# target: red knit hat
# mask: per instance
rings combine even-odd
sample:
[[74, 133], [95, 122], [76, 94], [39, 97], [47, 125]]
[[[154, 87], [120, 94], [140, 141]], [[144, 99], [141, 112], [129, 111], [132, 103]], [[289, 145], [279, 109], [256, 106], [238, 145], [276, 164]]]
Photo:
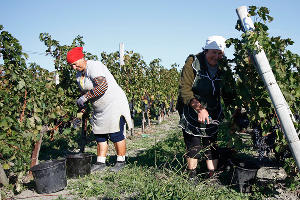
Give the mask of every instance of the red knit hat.
[[76, 47], [72, 49], [67, 53], [67, 62], [69, 63], [73, 63], [78, 60], [84, 57], [84, 55], [82, 51], [83, 51], [83, 47]]

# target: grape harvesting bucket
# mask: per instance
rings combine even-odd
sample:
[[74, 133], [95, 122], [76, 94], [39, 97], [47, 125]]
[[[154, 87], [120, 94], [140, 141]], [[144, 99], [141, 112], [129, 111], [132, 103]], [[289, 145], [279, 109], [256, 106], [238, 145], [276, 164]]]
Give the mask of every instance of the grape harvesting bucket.
[[77, 153], [79, 154], [75, 154], [69, 155], [67, 156], [67, 160], [66, 164], [67, 168], [67, 177], [70, 178], [82, 176], [87, 175], [91, 173], [91, 165], [92, 155], [87, 153]]
[[258, 164], [253, 161], [245, 161], [241, 162], [232, 162], [234, 168], [233, 177], [233, 183], [237, 184], [239, 187], [240, 192], [242, 192], [246, 193], [251, 192], [251, 186], [254, 184], [257, 173], [257, 172], [259, 168]]
[[34, 166], [30, 169], [32, 171], [36, 187], [37, 194], [38, 193], [51, 193], [59, 191], [65, 188], [67, 184], [66, 173], [66, 159], [61, 159], [59, 160], [52, 160], [44, 162]]

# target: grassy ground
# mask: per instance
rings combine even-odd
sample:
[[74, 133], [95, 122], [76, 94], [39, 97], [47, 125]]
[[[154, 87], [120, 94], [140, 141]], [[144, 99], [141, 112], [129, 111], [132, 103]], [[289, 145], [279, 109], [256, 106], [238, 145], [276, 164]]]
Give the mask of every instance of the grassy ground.
[[[219, 172], [217, 178], [211, 179], [207, 179], [207, 171], [203, 161], [199, 161], [198, 172], [198, 182], [190, 181], [185, 173], [186, 163], [184, 158], [185, 148], [181, 131], [178, 127], [178, 116], [175, 112], [159, 125], [153, 125], [142, 134], [140, 129], [135, 129], [135, 135], [127, 139], [127, 165], [125, 169], [117, 173], [106, 171], [93, 173], [86, 176], [74, 179], [68, 179], [68, 186], [62, 191], [48, 195], [41, 195], [34, 193], [34, 186], [29, 184], [24, 192], [12, 198], [13, 199], [107, 199], [207, 199], [278, 199], [278, 193], [273, 182], [257, 183], [253, 185], [251, 193], [240, 193], [238, 187], [233, 181], [233, 174], [232, 170], [226, 170]], [[247, 143], [248, 139], [246, 135], [242, 135], [241, 140], [246, 148], [239, 151], [249, 154], [251, 149]], [[112, 144], [110, 147], [108, 164], [113, 165], [116, 159]], [[96, 154], [96, 145], [91, 143], [88, 146], [87, 151]]]
[[[199, 183], [196, 184], [188, 179], [185, 171], [186, 165], [184, 157], [185, 150], [181, 130], [177, 127], [178, 117], [175, 113], [162, 123], [162, 124], [148, 128], [144, 134], [139, 134], [128, 140], [128, 151], [127, 168], [116, 174], [108, 171], [96, 173], [84, 177], [80, 180], [76, 179], [69, 181], [68, 186], [68, 190], [80, 199], [85, 198], [118, 199], [247, 199], [250, 195], [238, 193], [235, 189], [211, 180], [206, 179], [206, 171], [199, 169]], [[108, 162], [113, 163], [116, 158], [112, 155]]]

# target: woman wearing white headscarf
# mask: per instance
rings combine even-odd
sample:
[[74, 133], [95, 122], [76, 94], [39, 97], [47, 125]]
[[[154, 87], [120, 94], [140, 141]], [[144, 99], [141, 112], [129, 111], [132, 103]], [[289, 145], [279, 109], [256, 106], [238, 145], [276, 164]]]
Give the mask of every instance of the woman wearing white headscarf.
[[190, 178], [196, 177], [196, 169], [198, 162], [198, 160], [203, 152], [206, 158], [206, 162], [209, 172], [209, 176], [212, 176], [217, 168], [219, 157], [216, 142], [218, 127], [216, 123], [222, 120], [223, 116], [220, 98], [222, 96], [225, 103], [230, 102], [230, 97], [234, 96], [228, 91], [229, 87], [226, 84], [225, 80], [222, 80], [223, 71], [219, 61], [223, 60], [225, 46], [225, 38], [221, 36], [209, 36], [203, 51], [195, 55], [191, 55], [187, 58], [181, 74], [181, 78], [179, 88], [178, 109], [180, 116], [180, 121], [179, 125], [182, 127], [184, 139], [187, 151], [186, 155], [187, 159], [187, 168]]

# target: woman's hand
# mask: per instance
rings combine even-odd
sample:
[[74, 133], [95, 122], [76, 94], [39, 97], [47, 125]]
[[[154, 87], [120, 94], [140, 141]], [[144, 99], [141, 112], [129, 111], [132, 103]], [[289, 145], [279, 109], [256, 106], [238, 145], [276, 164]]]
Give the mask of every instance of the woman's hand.
[[209, 124], [209, 115], [208, 111], [204, 108], [196, 98], [194, 98], [190, 101], [190, 105], [198, 114], [198, 120], [200, 123], [204, 123]]
[[79, 108], [80, 108], [84, 107], [84, 103], [88, 100], [87, 99], [83, 94], [77, 101], [78, 102], [76, 102]]
[[198, 121], [201, 123], [209, 124], [209, 120], [210, 122], [209, 118], [209, 114], [207, 110], [203, 108], [204, 109], [201, 109], [198, 113]]

